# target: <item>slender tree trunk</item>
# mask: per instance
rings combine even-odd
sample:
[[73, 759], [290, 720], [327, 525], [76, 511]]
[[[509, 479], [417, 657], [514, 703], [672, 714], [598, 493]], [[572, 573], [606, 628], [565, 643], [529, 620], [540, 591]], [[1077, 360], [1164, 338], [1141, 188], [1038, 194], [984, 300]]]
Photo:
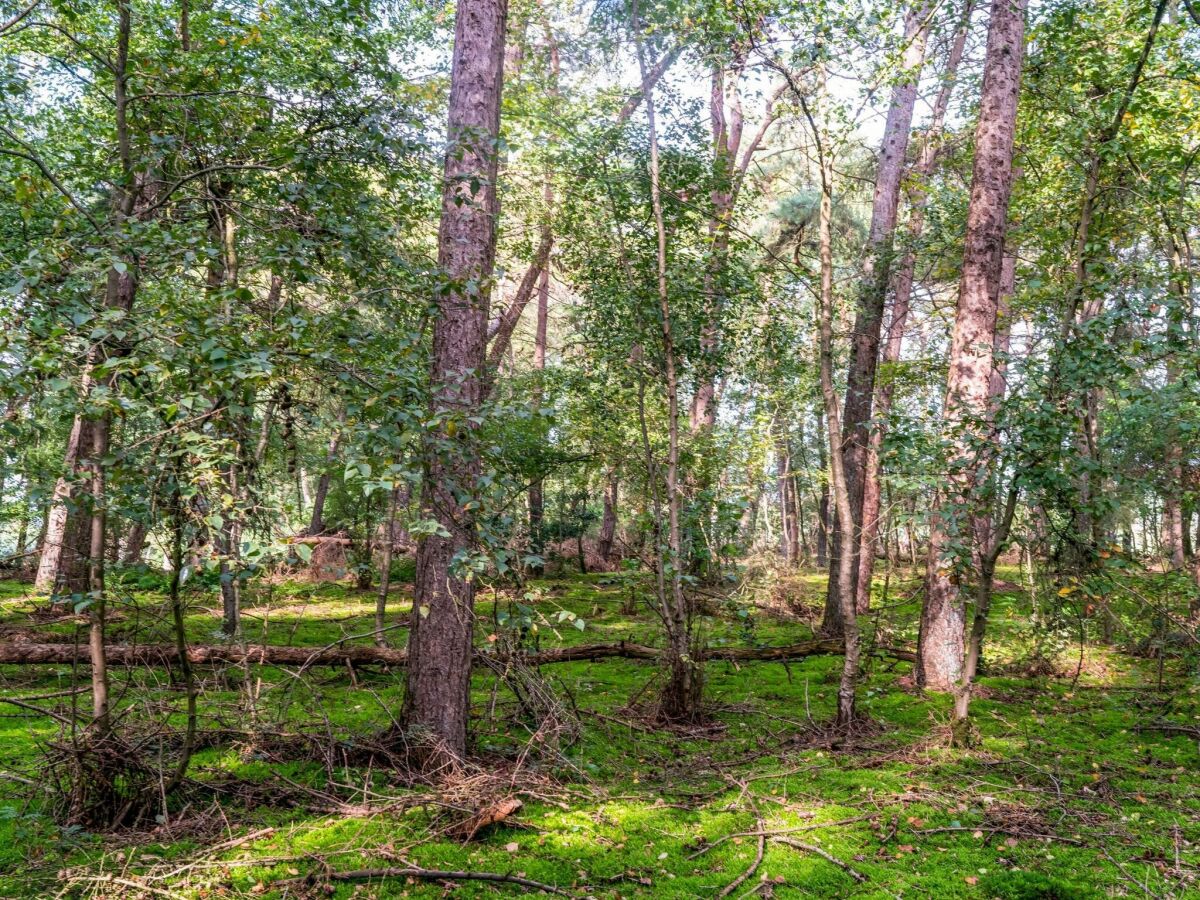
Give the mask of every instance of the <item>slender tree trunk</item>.
[[109, 692], [105, 646], [106, 606], [104, 545], [105, 541], [106, 509], [104, 460], [108, 452], [109, 421], [103, 417], [92, 429], [93, 443], [89, 462], [90, 476], [91, 535], [89, 553], [89, 650], [93, 707], [92, 730], [101, 735], [107, 733], [110, 727], [109, 710]]
[[[843, 518], [839, 510], [835, 519], [825, 608], [821, 632], [833, 637], [841, 634], [843, 599], [838, 592], [849, 588], [851, 604], [859, 602], [856, 584], [859, 574], [859, 547], [864, 538], [862, 530], [865, 480], [882, 322], [889, 281], [901, 183], [932, 7], [921, 0], [909, 9], [905, 23], [905, 45], [900, 82], [893, 88], [881, 149], [859, 301], [855, 319], [841, 430], [843, 445], [836, 451], [842, 455], [851, 518]], [[843, 556], [849, 556], [851, 573], [848, 586], [838, 574]]]
[[1024, 45], [1025, 0], [993, 0], [978, 122], [975, 134], [975, 158], [965, 237], [962, 273], [953, 334], [944, 414], [948, 433], [955, 434], [948, 485], [936, 498], [931, 523], [925, 599], [921, 616], [916, 674], [918, 684], [931, 690], [952, 691], [962, 678], [965, 617], [963, 598], [959, 594], [960, 569], [953, 556], [957, 545], [972, 545], [971, 526], [982, 474], [986, 475], [987, 463], [978, 454], [989, 443], [988, 424], [1001, 264], [1011, 188], [1014, 136]]
[[[914, 173], [914, 186], [909, 189], [910, 206], [907, 243], [896, 275], [892, 312], [881, 361], [884, 366], [894, 366], [900, 359], [904, 335], [907, 328], [916, 263], [916, 247], [924, 228], [924, 213], [927, 203], [926, 184], [936, 165], [944, 123], [964, 50], [974, 0], [967, 0], [948, 55], [942, 85], [935, 101], [927, 132]], [[876, 388], [875, 411], [876, 426], [871, 430], [864, 475], [862, 524], [856, 592], [856, 608], [860, 614], [868, 611], [880, 521], [881, 485], [881, 451], [895, 390], [894, 382], [888, 377]]]
[[333, 465], [337, 458], [342, 436], [342, 424], [345, 412], [339, 414], [338, 419], [339, 423], [338, 428], [329, 441], [321, 474], [318, 480], [312, 503], [312, 510], [309, 524], [306, 534], [313, 536], [321, 535], [325, 532], [324, 509], [330, 485]]
[[794, 542], [794, 532], [797, 526], [794, 515], [795, 505], [792, 500], [792, 493], [796, 486], [792, 474], [790, 449], [781, 428], [777, 427], [776, 447], [777, 475], [780, 503], [780, 553], [788, 565], [793, 566], [798, 563], [793, 553]]
[[695, 717], [702, 689], [701, 674], [691, 647], [691, 611], [683, 593], [680, 518], [681, 500], [679, 478], [680, 437], [679, 432], [679, 388], [667, 275], [667, 238], [661, 196], [659, 154], [654, 98], [642, 40], [642, 28], [634, 1], [632, 18], [647, 117], [650, 149], [649, 172], [652, 204], [657, 236], [657, 283], [663, 359], [664, 388], [668, 417], [668, 451], [665, 476], [668, 513], [667, 554], [670, 573], [670, 592], [663, 597], [666, 607], [662, 612], [668, 635], [668, 682], [663, 691], [660, 713], [666, 721], [686, 721]]
[[466, 509], [462, 497], [473, 494], [480, 465], [470, 418], [479, 407], [484, 393], [489, 294], [495, 261], [496, 219], [499, 209], [496, 183], [507, 0], [460, 0], [456, 8], [448, 123], [449, 148], [445, 157], [438, 262], [447, 280], [446, 290], [437, 291], [438, 316], [434, 326], [431, 371], [431, 411], [457, 426], [453, 432], [443, 423], [431, 437], [425, 456], [421, 506], [424, 514], [437, 520], [448, 536], [426, 535], [418, 543], [414, 607], [408, 645], [409, 668], [402, 716], [407, 726], [426, 735], [433, 758], [461, 758], [466, 754], [474, 615], [474, 583], [455, 569], [454, 556], [476, 549], [476, 527], [473, 509]]
[[183, 745], [174, 774], [163, 786], [162, 794], [168, 794], [181, 784], [186, 774], [194, 747], [197, 728], [197, 692], [194, 673], [188, 651], [184, 605], [181, 594], [184, 555], [183, 536], [185, 519], [183, 502], [179, 492], [179, 472], [176, 468], [175, 475], [176, 484], [172, 499], [172, 524], [170, 557], [171, 573], [168, 596], [171, 611], [177, 661], [186, 692], [186, 723]]
[[598, 543], [598, 554], [607, 564], [611, 559], [614, 545], [616, 528], [619, 490], [619, 475], [615, 465], [609, 471], [606, 477], [603, 499], [603, 512]]
[[[18, 531], [15, 551], [18, 556], [24, 556], [27, 547], [30, 516], [30, 500], [28, 486], [22, 498], [18, 524]], [[26, 565], [27, 560], [22, 558], [19, 563], [23, 569]]]
[[395, 527], [402, 488], [396, 486], [391, 493], [385, 534], [383, 543], [379, 585], [375, 614], [375, 628], [374, 643], [380, 647], [387, 647], [388, 643], [385, 633], [387, 600], [390, 587], [390, 575], [395, 543]]
[[[548, 343], [548, 317], [550, 273], [549, 266], [549, 249], [552, 244], [553, 236], [549, 218], [554, 204], [554, 192], [550, 174], [548, 170], [543, 177], [543, 202], [547, 219], [541, 230], [541, 242], [547, 249], [538, 278], [534, 354], [535, 384], [532, 398], [536, 416], [542, 405], [544, 386], [543, 382]], [[530, 554], [541, 560], [544, 554], [544, 479], [539, 472], [529, 486], [528, 499], [530, 541]], [[552, 81], [552, 96], [556, 101], [559, 93], [558, 82], [560, 65], [558, 47], [547, 22], [545, 28], [550, 50], [550, 73]], [[540, 563], [533, 566], [533, 573], [540, 576], [545, 568]]]
[[825, 426], [823, 414], [819, 409], [816, 414], [818, 439], [817, 444], [818, 464], [820, 471], [820, 495], [817, 507], [817, 529], [815, 542], [817, 567], [823, 569], [829, 564], [828, 550], [830, 527], [830, 501], [828, 461], [824, 443]]
[[[839, 402], [833, 380], [832, 320], [834, 299], [833, 291], [832, 220], [833, 162], [822, 140], [822, 131], [813, 124], [818, 150], [822, 190], [819, 208], [820, 293], [818, 321], [818, 351], [821, 389], [827, 426], [827, 436], [830, 453], [830, 474], [837, 513], [843, 523], [852, 523], [851, 496], [841, 449], [844, 439]], [[859, 640], [852, 581], [854, 574], [853, 554], [846, 553], [839, 558], [836, 570], [840, 628], [845, 648], [844, 664], [838, 691], [837, 724], [848, 728], [854, 720], [859, 651]], [[824, 75], [822, 71], [822, 98], [824, 102]]]

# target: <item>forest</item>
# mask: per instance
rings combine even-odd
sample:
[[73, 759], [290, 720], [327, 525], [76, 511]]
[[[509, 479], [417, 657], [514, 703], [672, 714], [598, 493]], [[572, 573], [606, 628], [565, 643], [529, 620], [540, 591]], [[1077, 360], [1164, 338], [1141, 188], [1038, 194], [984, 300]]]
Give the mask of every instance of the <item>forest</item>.
[[0, 898], [348, 898], [542, 896], [585, 898], [979, 898], [985, 900], [1200, 897], [1200, 286], [1200, 0], [0, 0]]

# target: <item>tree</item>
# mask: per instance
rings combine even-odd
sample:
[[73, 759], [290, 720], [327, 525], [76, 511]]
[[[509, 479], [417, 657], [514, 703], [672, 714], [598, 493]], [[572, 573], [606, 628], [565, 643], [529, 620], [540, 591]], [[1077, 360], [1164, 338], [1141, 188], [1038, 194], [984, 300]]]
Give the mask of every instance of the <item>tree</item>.
[[[890, 277], [894, 235], [900, 199], [901, 183], [932, 9], [928, 4], [916, 3], [907, 10], [904, 31], [904, 47], [898, 80], [893, 90], [880, 151], [859, 303], [856, 310], [851, 353], [841, 424], [841, 445], [850, 519], [843, 517], [840, 512], [834, 517], [830, 548], [830, 572], [822, 631], [830, 636], [842, 633], [843, 590], [849, 590], [856, 606], [863, 595], [857, 591], [860, 544], [863, 534], [863, 501], [871, 430], [870, 426], [884, 310]], [[850, 557], [850, 580], [833, 576], [839, 569], [843, 555]]]
[[435, 758], [459, 758], [466, 755], [475, 586], [465, 560], [476, 550], [475, 495], [480, 456], [472, 440], [484, 395], [488, 308], [496, 246], [498, 146], [507, 8], [507, 0], [463, 0], [456, 9], [441, 217], [438, 239], [438, 264], [443, 280], [437, 291], [431, 365], [430, 438], [425, 454], [421, 501], [422, 511], [438, 528], [418, 542], [416, 581], [403, 716], [408, 728], [428, 732], [429, 749]]
[[971, 560], [971, 524], [978, 513], [979, 491], [987, 473], [991, 436], [988, 422], [1002, 256], [1012, 184], [1014, 139], [1024, 46], [1025, 0], [993, 0], [978, 120], [975, 131], [975, 156], [943, 416], [952, 436], [949, 451], [947, 489], [939, 494], [931, 518], [925, 598], [922, 607], [916, 674], [919, 685], [934, 690], [951, 691], [962, 677], [965, 610], [959, 584]]

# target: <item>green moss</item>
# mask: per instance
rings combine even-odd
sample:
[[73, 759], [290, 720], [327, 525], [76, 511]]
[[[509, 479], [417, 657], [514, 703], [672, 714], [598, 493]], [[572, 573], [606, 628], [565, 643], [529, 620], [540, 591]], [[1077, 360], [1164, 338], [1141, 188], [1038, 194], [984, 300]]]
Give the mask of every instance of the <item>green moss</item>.
[[[984, 678], [972, 712], [980, 744], [972, 750], [949, 749], [949, 698], [917, 695], [899, 683], [911, 667], [871, 657], [864, 673], [859, 702], [875, 726], [850, 748], [831, 748], [811, 729], [832, 717], [840, 659], [817, 656], [789, 663], [711, 664], [706, 671], [710, 727], [690, 732], [657, 731], [631, 719], [627, 703], [652, 697], [657, 670], [651, 663], [622, 660], [557, 665], [544, 672], [583, 717], [579, 740], [558, 752], [532, 757], [511, 790], [530, 789], [518, 824], [501, 826], [467, 846], [446, 836], [447, 812], [385, 770], [346, 763], [363, 739], [389, 726], [402, 701], [403, 673], [322, 668], [301, 678], [267, 667], [206, 674], [201, 726], [209, 730], [244, 725], [251, 694], [263, 744], [219, 740], [196, 753], [190, 773], [197, 782], [252, 785], [254, 802], [222, 801], [232, 834], [275, 829], [153, 886], [184, 896], [271, 896], [272, 883], [311, 871], [323, 860], [336, 869], [415, 863], [426, 867], [510, 872], [599, 896], [713, 897], [752, 863], [756, 837], [721, 840], [736, 832], [786, 829], [867, 876], [862, 883], [820, 855], [769, 841], [757, 875], [773, 880], [777, 897], [935, 897], [1076, 898], [1119, 894], [1137, 877], [1166, 892], [1177, 843], [1200, 841], [1200, 796], [1193, 739], [1138, 727], [1165, 717], [1185, 724], [1198, 715], [1197, 688], [1183, 661], [1167, 661], [1167, 692], [1125, 689], [1151, 683], [1157, 669], [1112, 649], [1088, 646], [1090, 666], [1077, 682], [1005, 674]], [[0, 896], [35, 897], [62, 891], [60, 872], [93, 873], [121, 867], [131, 874], [170, 872], [231, 832], [152, 836], [119, 842], [62, 831], [40, 812], [38, 792], [12, 778], [1, 784]], [[480, 641], [519, 603], [532, 608], [531, 648], [624, 638], [657, 644], [661, 634], [652, 613], [622, 614], [630, 579], [590, 574], [535, 582], [520, 595], [499, 586], [479, 592]], [[375, 599], [341, 583], [250, 585], [245, 620], [247, 640], [318, 647], [343, 639], [370, 644]], [[512, 694], [482, 670], [473, 679], [476, 747], [498, 772], [527, 747], [530, 733]], [[0, 771], [36, 781], [40, 747], [58, 733], [53, 721], [8, 705], [0, 718]], [[701, 625], [708, 642], [734, 645], [789, 643], [810, 637], [808, 627], [752, 609], [745, 617], [722, 605]], [[999, 598], [987, 659], [1016, 661], [1033, 641], [1026, 597], [1014, 590]], [[114, 673], [125, 704], [149, 704], [180, 724], [180, 698], [161, 673]], [[70, 667], [0, 668], [0, 698], [65, 691], [73, 682]], [[215, 641], [217, 599], [208, 587], [189, 588], [188, 636], [197, 643]], [[441, 896], [441, 885], [386, 879], [364, 890], [339, 883], [332, 896]], [[34, 627], [26, 586], [0, 582], [0, 619], [10, 627]], [[161, 593], [129, 593], [113, 629], [120, 635], [136, 613], [162, 608]], [[912, 635], [918, 608], [909, 602], [886, 612], [889, 628]], [[294, 741], [271, 745], [269, 734], [284, 731], [322, 736], [319, 754]], [[507, 889], [464, 882], [456, 896], [493, 896]], [[407, 616], [411, 601], [402, 588], [391, 597], [389, 616]], [[408, 798], [392, 811], [369, 811], [363, 800]], [[73, 640], [76, 624], [62, 621], [37, 629]], [[339, 797], [346, 811], [331, 815], [321, 797]], [[819, 576], [795, 576], [804, 590], [819, 589]], [[406, 638], [402, 627], [388, 634], [397, 646]], [[138, 639], [155, 639], [153, 620]]]

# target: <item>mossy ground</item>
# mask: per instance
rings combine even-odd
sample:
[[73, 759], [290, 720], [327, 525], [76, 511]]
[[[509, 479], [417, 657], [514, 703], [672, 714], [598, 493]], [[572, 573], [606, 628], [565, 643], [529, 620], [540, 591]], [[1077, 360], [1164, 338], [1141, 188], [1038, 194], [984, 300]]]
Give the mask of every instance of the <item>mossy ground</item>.
[[[832, 715], [840, 657], [813, 657], [790, 663], [710, 664], [706, 670], [707, 727], [673, 731], [655, 729], [625, 707], [656, 674], [652, 663], [616, 659], [546, 667], [551, 684], [582, 719], [579, 741], [552, 753], [539, 746], [515, 767], [530, 738], [509, 695], [483, 670], [475, 676], [476, 744], [484, 776], [511, 773], [526, 805], [517, 818], [466, 843], [444, 834], [445, 806], [411, 801], [438, 796], [378, 767], [336, 764], [337, 753], [388, 727], [400, 704], [401, 673], [321, 668], [300, 679], [274, 669], [203, 673], [202, 728], [212, 737], [194, 759], [190, 773], [199, 783], [259, 786], [256, 803], [244, 789], [220, 802], [196, 793], [189, 808], [172, 808], [159, 830], [100, 836], [56, 825], [44, 812], [37, 787], [41, 748], [59, 729], [54, 721], [14, 706], [0, 707], [0, 896], [297, 896], [297, 886], [282, 883], [316, 870], [395, 866], [519, 873], [582, 896], [715, 897], [751, 865], [759, 846], [756, 835], [722, 839], [738, 832], [796, 830], [790, 836], [822, 850], [863, 876], [862, 881], [816, 852], [768, 841], [760, 868], [732, 896], [818, 897], [1061, 898], [1200, 895], [1191, 878], [1200, 868], [1200, 778], [1195, 737], [1145, 728], [1168, 721], [1185, 725], [1200, 718], [1193, 662], [1180, 656], [1159, 665], [1088, 641], [1076, 681], [1078, 646], [1060, 645], [1062, 676], [1021, 676], [1019, 663], [1041, 639], [1022, 592], [1013, 588], [997, 597], [987, 658], [991, 669], [973, 708], [981, 744], [970, 752], [947, 748], [948, 699], [915, 693], [907, 683], [909, 665], [871, 656], [860, 691], [861, 709], [872, 725], [852, 741], [829, 743], [819, 727]], [[246, 640], [315, 647], [370, 631], [375, 597], [340, 585], [293, 582], [247, 589]], [[529, 587], [542, 647], [623, 638], [653, 644], [660, 629], [644, 605], [634, 617], [620, 609], [633, 588], [627, 577], [591, 575], [548, 578]], [[806, 625], [767, 613], [744, 600], [713, 604], [703, 629], [708, 642], [788, 644], [810, 636]], [[334, 749], [333, 762], [251, 747], [219, 733], [248, 727], [247, 696], [256, 698], [254, 722], [265, 732], [311, 732]], [[0, 668], [0, 697], [19, 698], [67, 690], [78, 676], [67, 667]], [[892, 580], [876, 628], [893, 642], [912, 639], [916, 618], [914, 581]], [[114, 616], [114, 639], [161, 630], [162, 595], [134, 591]], [[140, 673], [121, 698], [133, 717], [157, 710], [179, 722], [180, 694]], [[395, 878], [330, 886], [335, 897], [442, 896], [446, 886]], [[0, 582], [0, 607], [8, 641], [34, 627], [26, 585]], [[191, 640], [215, 642], [216, 593], [196, 585], [189, 591]], [[479, 593], [480, 637], [485, 641], [495, 614], [511, 611], [511, 597], [487, 588]], [[773, 590], [774, 597], [819, 594], [820, 575], [798, 575]], [[460, 881], [453, 893], [463, 897], [513, 892], [511, 887]], [[69, 637], [77, 624], [36, 624], [36, 634]], [[390, 602], [392, 616], [408, 612], [404, 584]], [[257, 832], [258, 836], [221, 850], [212, 848]], [[560, 610], [586, 621], [579, 631]]]

